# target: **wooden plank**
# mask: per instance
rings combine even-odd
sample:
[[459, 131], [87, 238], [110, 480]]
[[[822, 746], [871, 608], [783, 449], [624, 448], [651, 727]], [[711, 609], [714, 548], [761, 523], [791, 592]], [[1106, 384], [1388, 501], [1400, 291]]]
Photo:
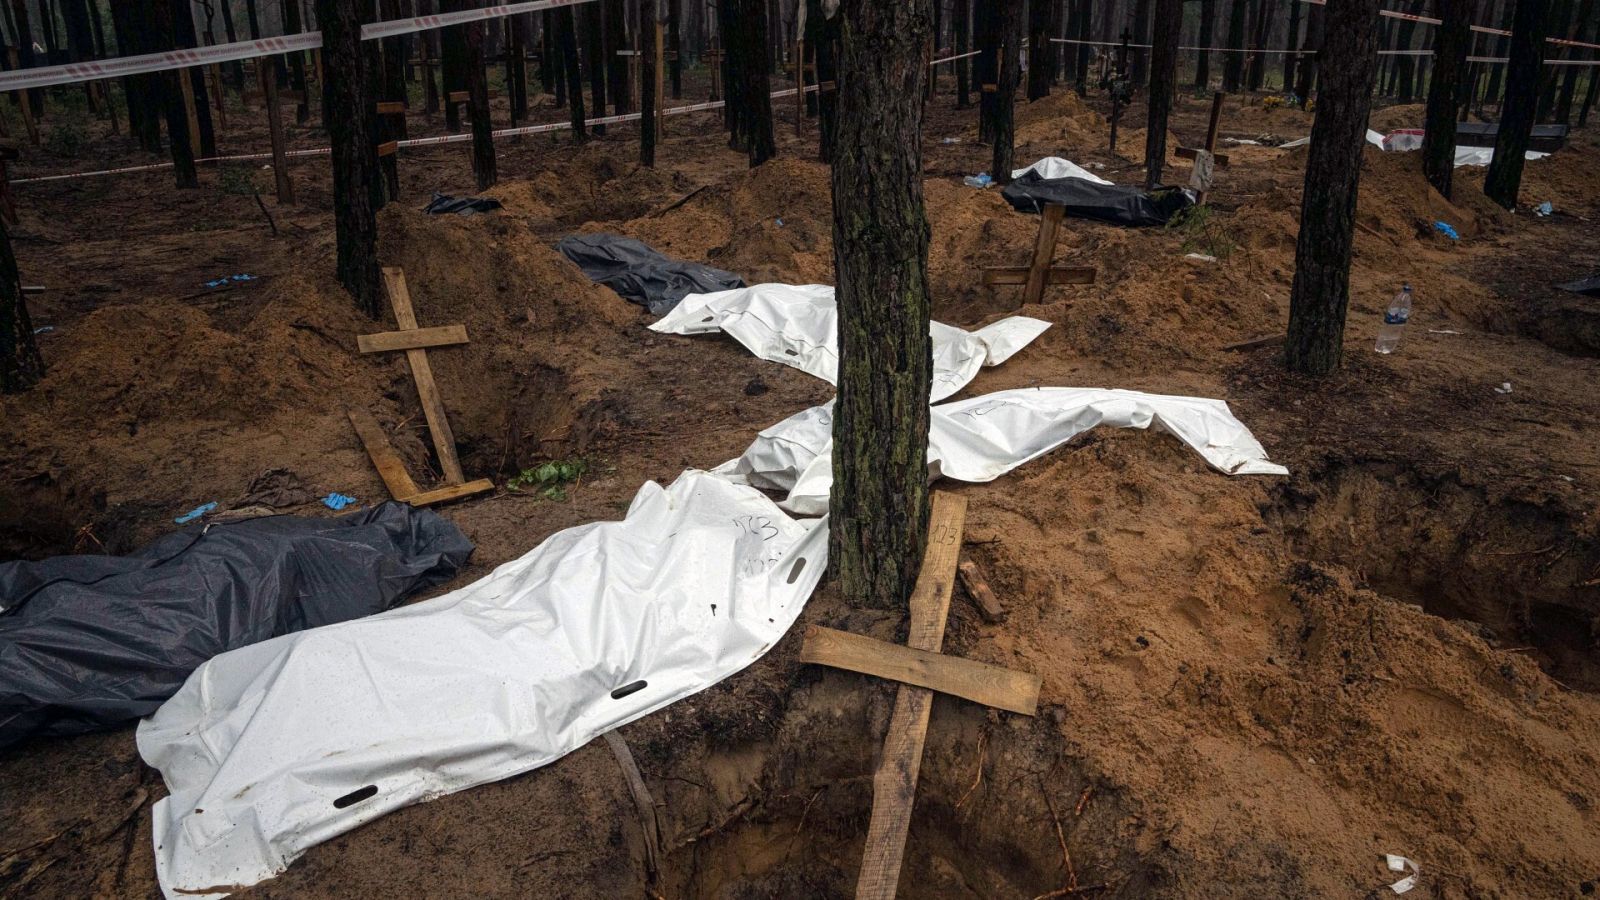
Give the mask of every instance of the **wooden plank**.
[[983, 618], [991, 624], [1004, 621], [1007, 615], [1006, 611], [994, 594], [976, 563], [971, 560], [963, 560], [959, 565], [958, 570], [961, 582], [967, 593], [977, 606]]
[[[456, 451], [454, 437], [424, 349], [405, 350], [446, 483], [459, 486], [465, 479]], [[383, 267], [382, 273], [386, 289], [400, 330], [416, 330], [417, 324], [402, 269], [394, 267]]]
[[1046, 284], [1047, 273], [1054, 254], [1058, 231], [1064, 216], [1065, 208], [1063, 204], [1046, 204], [1041, 213], [1040, 227], [1029, 268], [1029, 274], [1022, 298], [1024, 304], [1041, 302]]
[[425, 506], [454, 500], [492, 490], [494, 486], [493, 482], [487, 479], [481, 479], [461, 484], [450, 484], [429, 491], [416, 494], [406, 498], [406, 502], [413, 506]]
[[398, 141], [388, 141], [377, 145], [375, 149], [377, 157], [383, 157], [396, 154], [398, 150]]
[[[1200, 150], [1192, 148], [1184, 148], [1180, 147], [1174, 152], [1177, 157], [1193, 160]], [[1226, 167], [1229, 161], [1228, 155], [1221, 153], [1213, 153], [1214, 161], [1216, 165]]]
[[419, 491], [385, 432], [368, 411], [352, 408], [345, 411], [365, 449], [393, 499], [405, 501], [417, 495]]
[[801, 662], [824, 665], [897, 681], [970, 700], [984, 705], [1030, 716], [1036, 715], [1041, 680], [1040, 676], [966, 659], [919, 650], [813, 624], [807, 628], [800, 653]]
[[[1093, 267], [1053, 267], [1047, 271], [1047, 283], [1051, 285], [1074, 284], [1094, 284], [1097, 277], [1097, 269]], [[997, 267], [983, 270], [983, 283], [992, 286], [1024, 285], [1029, 281], [1030, 269], [1021, 267]]]
[[660, 843], [660, 828], [657, 808], [633, 756], [622, 736], [616, 730], [606, 732], [603, 736], [615, 756], [623, 774], [640, 820], [645, 842], [645, 852], [647, 872], [652, 880], [658, 875], [658, 862], [661, 858]]
[[187, 128], [189, 136], [192, 155], [198, 161], [203, 155], [201, 149], [201, 135], [192, 83], [188, 69], [178, 69], [176, 74], [187, 120]]
[[464, 325], [449, 325], [433, 327], [358, 335], [358, 349], [362, 353], [387, 352], [468, 343], [468, 337]]
[[[40, 135], [32, 108], [31, 98], [29, 90], [18, 91], [18, 101], [30, 143], [35, 146], [40, 146]], [[8, 52], [10, 68], [14, 70], [20, 67], [18, 51], [12, 47]]]
[[381, 116], [396, 115], [404, 115], [406, 112], [405, 104], [400, 101], [380, 101], [375, 104], [376, 113]]
[[[874, 778], [874, 801], [856, 893], [857, 900], [894, 900], [902, 863], [933, 695], [927, 688], [903, 685], [899, 686], [884, 748]], [[942, 643], [961, 545], [966, 503], [961, 496], [937, 491], [933, 493], [926, 554], [910, 600], [910, 627], [907, 645], [918, 650], [938, 653]]]
[[1259, 337], [1226, 345], [1219, 349], [1228, 352], [1239, 352], [1273, 345], [1283, 342], [1286, 336], [1280, 334]]

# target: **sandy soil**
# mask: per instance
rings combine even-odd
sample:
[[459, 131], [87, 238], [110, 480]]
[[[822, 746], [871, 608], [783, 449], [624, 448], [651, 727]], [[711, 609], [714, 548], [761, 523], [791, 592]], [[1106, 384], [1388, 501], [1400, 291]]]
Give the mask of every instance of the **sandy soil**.
[[[991, 485], [943, 485], [969, 498], [967, 555], [981, 563], [1011, 616], [991, 626], [958, 600], [945, 651], [1041, 674], [1042, 714], [1030, 720], [943, 697], [935, 702], [901, 896], [1036, 897], [1074, 884], [1096, 897], [1386, 896], [1385, 852], [1421, 862], [1420, 897], [1559, 897], [1592, 893], [1600, 876], [1600, 632], [1595, 301], [1550, 287], [1600, 268], [1600, 138], [1579, 133], [1568, 150], [1528, 167], [1522, 199], [1555, 203], [1553, 218], [1505, 213], [1481, 197], [1482, 172], [1462, 170], [1454, 204], [1430, 191], [1411, 156], [1369, 152], [1363, 165], [1345, 368], [1325, 381], [1286, 376], [1273, 346], [1229, 353], [1224, 345], [1283, 331], [1305, 152], [1240, 146], [1220, 174], [1210, 215], [1180, 227], [1137, 231], [1070, 220], [1058, 258], [1098, 266], [1096, 285], [1052, 288], [1028, 313], [1054, 323], [1037, 344], [968, 387], [971, 394], [1032, 384], [1102, 386], [1225, 397], [1291, 477], [1226, 479], [1165, 435], [1097, 431]], [[421, 482], [436, 472], [404, 363], [356, 354], [354, 335], [390, 327], [361, 318], [333, 282], [328, 175], [317, 160], [295, 166], [300, 205], [260, 211], [234, 175], [204, 172], [200, 191], [172, 192], [166, 173], [19, 187], [23, 279], [52, 286], [34, 305], [51, 374], [33, 393], [0, 401], [0, 551], [13, 556], [131, 548], [201, 501], [238, 502], [261, 471], [286, 466], [311, 488], [378, 500], [383, 489], [342, 414], [365, 406], [389, 428]], [[822, 382], [752, 358], [730, 339], [657, 337], [642, 312], [589, 282], [550, 247], [572, 230], [613, 230], [759, 280], [831, 281], [829, 182], [808, 133], [779, 124], [782, 157], [752, 172], [722, 142], [712, 115], [673, 120], [656, 171], [637, 168], [630, 128], [576, 148], [565, 136], [503, 145], [499, 215], [432, 219], [417, 211], [432, 190], [464, 194], [472, 181], [464, 148], [434, 148], [401, 156], [403, 200], [381, 213], [382, 261], [404, 266], [422, 324], [465, 323], [472, 343], [431, 354], [468, 474], [504, 479], [541, 460], [583, 456], [594, 465], [564, 503], [505, 491], [442, 509], [479, 544], [457, 587], [570, 525], [619, 515], [639, 484], [735, 456], [759, 429], [830, 395]], [[660, 809], [665, 857], [654, 880], [646, 873], [642, 830], [613, 757], [597, 744], [534, 773], [398, 812], [312, 850], [285, 875], [240, 896], [847, 897], [872, 801], [870, 776], [893, 694], [882, 683], [799, 665], [792, 636], [746, 673], [624, 729]], [[125, 730], [24, 746], [0, 759], [0, 894], [39, 897], [156, 897], [147, 806], [164, 791]], [[930, 106], [925, 153], [936, 317], [968, 327], [1016, 310], [1016, 288], [982, 288], [980, 267], [1025, 260], [1037, 223], [958, 179], [989, 166], [973, 118], [945, 92]], [[1060, 94], [1018, 108], [1019, 162], [1062, 154], [1121, 182], [1140, 177], [1142, 107], [1129, 110], [1114, 155], [1100, 113]], [[1229, 102], [1223, 135], [1298, 137], [1310, 131], [1306, 113]], [[1369, 350], [1383, 304], [1403, 280], [1416, 286], [1417, 310], [1399, 353], [1381, 358]], [[852, 610], [824, 586], [803, 619], [895, 639], [899, 618]], [[32, 159], [21, 174], [145, 161], [113, 138], [97, 137], [89, 159]], [[1171, 131], [1191, 146], [1204, 134], [1206, 102], [1184, 100]], [[264, 146], [258, 114], [238, 112], [223, 151]], [[1376, 109], [1374, 128], [1420, 125], [1416, 106]], [[220, 293], [200, 282], [238, 271], [263, 278]], [[441, 128], [414, 115], [413, 134]]]

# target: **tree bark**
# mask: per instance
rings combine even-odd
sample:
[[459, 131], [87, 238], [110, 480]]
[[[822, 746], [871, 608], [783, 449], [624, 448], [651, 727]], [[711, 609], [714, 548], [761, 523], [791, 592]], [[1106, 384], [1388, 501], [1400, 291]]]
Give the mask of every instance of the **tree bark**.
[[[198, 188], [198, 181], [195, 163], [195, 148], [191, 139], [187, 113], [178, 78], [188, 78], [188, 70], [179, 69], [153, 73], [160, 81], [160, 101], [164, 109], [176, 186], [181, 189]], [[173, 3], [169, 0], [141, 0], [141, 10], [150, 52], [162, 52], [174, 49]]]
[[1485, 178], [1484, 194], [1505, 208], [1512, 209], [1516, 204], [1528, 145], [1535, 120], [1536, 106], [1549, 11], [1549, 0], [1518, 0], [1513, 20], [1505, 99], [1496, 139], [1494, 153]]
[[1161, 184], [1167, 150], [1166, 145], [1169, 114], [1176, 85], [1178, 48], [1182, 20], [1183, 0], [1156, 0], [1145, 151], [1146, 157], [1146, 189], [1150, 190]]
[[[1150, 26], [1150, 10], [1151, 0], [1134, 0], [1132, 44], [1149, 44]], [[1130, 86], [1137, 87], [1146, 85], [1147, 75], [1148, 49], [1135, 47], [1131, 51], [1129, 76]]]
[[20, 278], [9, 231], [0, 219], [0, 393], [18, 393], [35, 385], [45, 375], [45, 366], [37, 344], [33, 326], [21, 287]]
[[[306, 64], [304, 52], [297, 51], [286, 54], [289, 76], [289, 83], [292, 89], [301, 92], [301, 97], [296, 107], [296, 124], [304, 125], [309, 119], [309, 95], [306, 77]], [[284, 34], [297, 34], [303, 31], [300, 8], [300, 0], [280, 0]]]
[[1298, 237], [1285, 360], [1290, 371], [1323, 376], [1340, 367], [1358, 186], [1375, 69], [1379, 0], [1335, 0], [1324, 9], [1326, 28], [1322, 54], [1324, 71], [1311, 136]]
[[970, 58], [963, 55], [968, 53], [970, 17], [969, 0], [953, 0], [952, 29], [956, 55], [963, 57], [955, 61], [956, 70], [957, 94], [956, 109], [966, 109], [970, 106], [969, 90]]
[[736, 95], [741, 105], [739, 119], [752, 168], [776, 155], [769, 82], [771, 66], [768, 61], [769, 50], [766, 31], [767, 19], [766, 3], [761, 0], [736, 0], [734, 21], [728, 23], [729, 55], [735, 57], [739, 89]]
[[[231, 0], [213, 0], [220, 4], [224, 25], [225, 34], [229, 43], [238, 42], [238, 36], [232, 12], [232, 5]], [[236, 90], [242, 90], [244, 83], [244, 69], [242, 61], [235, 60], [225, 64], [227, 70]]]
[[656, 0], [638, 0], [639, 16], [636, 29], [639, 39], [636, 46], [640, 54], [640, 163], [645, 166], [654, 167], [658, 123], [654, 114], [657, 100], [655, 79], [657, 33], [655, 12]]
[[1421, 153], [1425, 177], [1445, 199], [1452, 197], [1457, 115], [1468, 89], [1466, 60], [1472, 41], [1473, 0], [1438, 0], [1436, 9], [1442, 21], [1437, 30], [1433, 76], [1427, 100], [1424, 137]]
[[[613, 48], [608, 48], [604, 39], [605, 24], [602, 20], [602, 8], [600, 3], [590, 2], [579, 7], [577, 13], [582, 34], [582, 48], [585, 59], [583, 64], [588, 73], [590, 85], [590, 113], [597, 118], [604, 118], [607, 114], [606, 76], [607, 72], [607, 53]], [[590, 126], [595, 135], [604, 135], [607, 129], [603, 123]], [[612, 52], [610, 57], [625, 59]], [[621, 45], [614, 49], [624, 49]]]
[[[193, 66], [180, 71], [190, 82], [200, 136], [199, 155], [204, 158], [216, 157], [217, 151], [205, 66]], [[190, 0], [170, 0], [172, 8], [173, 36], [173, 48], [195, 48], [199, 43]]]
[[865, 608], [904, 609], [925, 552], [928, 505], [926, 457], [931, 381], [930, 309], [927, 260], [930, 231], [924, 211], [921, 163], [923, 54], [929, 26], [929, 0], [843, 0], [839, 128], [836, 158], [831, 170], [839, 337], [839, 388], [834, 414], [833, 489], [830, 500], [829, 559], [847, 603]]
[[[159, 72], [127, 76], [122, 79], [125, 104], [128, 112], [129, 133], [144, 151], [158, 154], [161, 149], [161, 117], [164, 113], [164, 75]], [[129, 2], [112, 4], [113, 27], [116, 34], [119, 55], [130, 56], [157, 51], [147, 4]]]
[[557, 35], [556, 39], [565, 75], [564, 81], [569, 109], [571, 128], [575, 142], [581, 143], [587, 140], [582, 84], [573, 11], [569, 5], [556, 10]]
[[259, 40], [261, 36], [257, 4], [257, 0], [245, 0], [245, 5], [248, 29], [251, 40]]
[[1029, 66], [1027, 84], [1027, 100], [1034, 101], [1049, 95], [1052, 77], [1056, 67], [1055, 56], [1055, 44], [1051, 43], [1050, 16], [1053, 0], [1029, 0], [1028, 20], [1029, 32], [1028, 44], [1029, 50]]
[[603, 9], [607, 78], [611, 102], [616, 113], [620, 114], [633, 111], [632, 89], [628, 57], [618, 55], [617, 51], [630, 49], [627, 22], [628, 12], [623, 0], [602, 0]]
[[323, 40], [323, 103], [332, 151], [333, 194], [337, 253], [337, 277], [362, 311], [375, 319], [381, 314], [381, 295], [377, 257], [375, 209], [372, 200], [379, 175], [374, 140], [374, 110], [360, 38], [362, 20], [371, 18], [370, 0], [315, 0], [315, 13]]
[[[453, 135], [462, 131], [461, 105], [451, 99], [451, 94], [467, 90], [466, 40], [462, 25], [439, 29], [441, 53], [441, 83], [444, 107], [446, 130]], [[439, 0], [440, 12], [454, 12], [465, 8], [466, 0]]]
[[1199, 35], [1198, 46], [1202, 48], [1197, 52], [1196, 73], [1194, 83], [1196, 90], [1204, 91], [1209, 88], [1211, 75], [1209, 50], [1214, 40], [1215, 0], [1201, 0], [1200, 9]]
[[979, 140], [991, 144], [995, 139], [997, 88], [999, 78], [1000, 44], [1002, 31], [1000, 25], [1001, 12], [1000, 5], [1006, 0], [972, 0], [973, 31], [974, 45], [979, 52], [975, 58], [974, 79], [979, 91]]
[[[12, 0], [12, 7], [20, 68], [26, 69], [35, 67], [38, 63], [34, 49], [33, 27], [26, 0]], [[44, 111], [44, 89], [34, 88], [28, 91], [29, 100], [35, 116], [42, 116]]]
[[1248, 74], [1249, 88], [1253, 91], [1260, 91], [1264, 84], [1266, 51], [1268, 43], [1274, 7], [1274, 0], [1260, 0], [1258, 11], [1253, 47], [1255, 51], [1251, 58]]
[[1019, 77], [1019, 52], [1022, 41], [1022, 0], [996, 0], [999, 7], [999, 72], [993, 112], [993, 140], [992, 177], [998, 184], [1009, 184], [1014, 166], [1014, 109]]
[[1320, 6], [1314, 6], [1309, 10], [1305, 37], [1302, 43], [1302, 53], [1298, 67], [1295, 91], [1302, 109], [1309, 107], [1312, 92], [1316, 84], [1319, 56], [1324, 39], [1325, 29], [1324, 9]]
[[[819, 18], [822, 23], [821, 38], [815, 45], [817, 65], [817, 79], [819, 83], [834, 82], [837, 86], [838, 72], [837, 63], [839, 51], [841, 16], [836, 7], [831, 18], [826, 16], [828, 4], [820, 4]], [[819, 92], [818, 101], [819, 133], [819, 157], [823, 162], [832, 163], [834, 156], [834, 146], [837, 138], [838, 106], [839, 91], [835, 89]]]
[[681, 0], [670, 0], [668, 7], [667, 50], [671, 57], [668, 64], [672, 99], [677, 100], [682, 98], [682, 75], [683, 49], [681, 45]]
[[[1302, 3], [1298, 0], [1288, 0], [1289, 16], [1285, 50], [1293, 51], [1299, 43], [1301, 11]], [[1291, 91], [1295, 82], [1295, 71], [1298, 61], [1297, 53], [1287, 52], [1282, 55], [1282, 77], [1281, 81], [1284, 91]]]
[[[1536, 122], [1550, 120], [1557, 101], [1558, 72], [1569, 67], [1547, 66], [1542, 68], [1535, 118]], [[1546, 33], [1560, 37], [1577, 36], [1571, 22], [1574, 6], [1572, 0], [1553, 0], [1546, 22]], [[1559, 45], [1547, 45], [1545, 49], [1547, 57], [1566, 57], [1570, 55], [1570, 49]]]
[[[1553, 119], [1561, 123], [1570, 125], [1575, 94], [1579, 76], [1585, 67], [1575, 66], [1564, 66]], [[1572, 34], [1574, 40], [1587, 40], [1593, 43], [1595, 35], [1600, 35], [1600, 19], [1595, 16], [1595, 0], [1583, 0], [1578, 10]], [[1562, 56], [1568, 60], [1574, 57], [1574, 48], [1564, 48]], [[1594, 68], [1588, 68], [1593, 81]]]
[[463, 36], [466, 89], [469, 94], [469, 112], [473, 137], [473, 168], [478, 191], [485, 190], [497, 182], [497, 166], [483, 46], [484, 22], [476, 21], [460, 26]]
[[[1397, 91], [1399, 100], [1402, 104], [1411, 102], [1415, 96], [1415, 56], [1401, 55], [1395, 58], [1395, 65], [1397, 73]], [[1413, 40], [1417, 24], [1410, 20], [1401, 20], [1398, 29], [1398, 46], [1394, 49], [1407, 50], [1413, 49]], [[1411, 15], [1420, 15], [1423, 10], [1424, 0], [1414, 0], [1406, 11]]]
[[[1075, 89], [1080, 97], [1086, 97], [1090, 63], [1090, 49], [1087, 43], [1079, 43], [1076, 48], [1077, 58], [1077, 79]], [[1091, 0], [1078, 0], [1077, 29], [1077, 39], [1081, 42], [1089, 41], [1091, 34], [1093, 5]]]
[[[1248, 0], [1231, 0], [1229, 24], [1227, 36], [1227, 48], [1240, 48], [1244, 45], [1246, 16]], [[1223, 70], [1223, 91], [1233, 93], [1240, 91], [1243, 75], [1243, 55], [1238, 53], [1228, 53], [1224, 55]]]
[[[404, 75], [407, 54], [406, 41], [402, 35], [383, 39], [380, 43], [380, 68], [377, 84], [376, 97], [383, 100], [404, 102], [407, 95]], [[403, 138], [405, 134], [405, 116], [384, 115], [376, 117], [377, 139], [380, 143]], [[397, 154], [380, 157], [380, 165], [389, 200], [399, 200], [399, 187]], [[384, 19], [399, 18], [402, 14], [399, 0], [381, 0], [380, 10]]]

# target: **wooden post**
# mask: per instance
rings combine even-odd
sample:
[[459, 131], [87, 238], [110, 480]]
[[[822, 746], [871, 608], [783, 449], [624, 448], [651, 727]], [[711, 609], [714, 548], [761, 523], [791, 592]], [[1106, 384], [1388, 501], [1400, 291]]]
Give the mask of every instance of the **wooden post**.
[[200, 131], [191, 74], [188, 68], [181, 68], [176, 73], [181, 95], [185, 110], [189, 135], [193, 154], [198, 158], [200, 154]]
[[[1214, 155], [1220, 121], [1220, 116], [1225, 96], [1224, 92], [1218, 91], [1214, 95], [1204, 147], [1206, 153]], [[1208, 191], [1201, 191], [1198, 195], [1197, 201], [1199, 205], [1205, 205]]]
[[805, 100], [805, 84], [803, 62], [803, 40], [797, 38], [794, 43], [793, 60], [794, 80], [796, 89], [795, 106], [796, 113], [795, 130], [797, 136], [803, 136]]
[[276, 68], [280, 64], [277, 57], [263, 57], [257, 70], [266, 102], [277, 200], [280, 205], [291, 205], [295, 203], [294, 193], [287, 169], [287, 161], [276, 74]]

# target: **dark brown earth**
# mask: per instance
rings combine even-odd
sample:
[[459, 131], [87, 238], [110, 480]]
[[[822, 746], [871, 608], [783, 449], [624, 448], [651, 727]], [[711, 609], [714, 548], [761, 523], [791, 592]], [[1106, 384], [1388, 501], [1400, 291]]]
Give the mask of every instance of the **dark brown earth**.
[[[1596, 301], [1550, 287], [1600, 269], [1600, 139], [1580, 132], [1566, 151], [1529, 166], [1522, 199], [1556, 205], [1550, 219], [1491, 207], [1468, 169], [1452, 204], [1425, 186], [1414, 155], [1366, 154], [1344, 369], [1324, 381], [1285, 375], [1274, 347], [1227, 353], [1222, 346], [1284, 329], [1304, 152], [1241, 146], [1220, 176], [1210, 216], [1177, 228], [1136, 230], [1071, 220], [1059, 257], [1099, 267], [1095, 286], [1054, 288], [1028, 313], [1054, 323], [1038, 343], [968, 387], [969, 395], [1031, 384], [1099, 386], [1224, 397], [1292, 476], [1227, 479], [1164, 434], [1096, 431], [990, 485], [942, 485], [968, 497], [967, 555], [983, 564], [1010, 617], [990, 626], [958, 599], [945, 651], [1042, 675], [1041, 715], [1030, 719], [936, 699], [901, 896], [1035, 897], [1076, 884], [1089, 896], [1387, 896], [1384, 852], [1418, 860], [1421, 897], [1560, 897], [1590, 894], [1600, 878], [1600, 567]], [[333, 282], [328, 172], [317, 158], [294, 165], [300, 205], [260, 211], [241, 183], [270, 188], [270, 172], [204, 171], [200, 191], [174, 192], [165, 172], [18, 187], [23, 279], [52, 287], [34, 306], [51, 375], [33, 393], [0, 401], [0, 551], [9, 556], [128, 549], [171, 527], [171, 517], [209, 499], [231, 506], [260, 471], [285, 466], [316, 491], [385, 496], [342, 411], [365, 406], [390, 429], [416, 474], [436, 472], [403, 363], [357, 355], [354, 335], [390, 327], [362, 319]], [[444, 220], [417, 212], [431, 191], [468, 192], [468, 151], [459, 145], [402, 154], [403, 201], [381, 214], [382, 262], [405, 267], [422, 324], [466, 323], [472, 343], [431, 353], [468, 475], [505, 479], [540, 461], [584, 457], [592, 471], [562, 502], [508, 491], [442, 508], [479, 546], [456, 588], [570, 525], [619, 516], [640, 483], [731, 458], [762, 428], [831, 394], [816, 378], [753, 358], [730, 339], [655, 336], [644, 313], [589, 282], [551, 248], [564, 233], [606, 228], [759, 280], [832, 281], [828, 176], [785, 118], [779, 159], [753, 172], [723, 146], [714, 113], [671, 120], [657, 170], [639, 170], [631, 127], [577, 148], [564, 136], [502, 143], [502, 214]], [[836, 897], [851, 894], [892, 690], [865, 678], [798, 665], [793, 636], [745, 673], [624, 729], [659, 808], [665, 859], [653, 882], [645, 870], [641, 827], [612, 754], [596, 743], [531, 774], [408, 808], [314, 849], [285, 874], [240, 896]], [[0, 758], [0, 894], [34, 897], [156, 897], [147, 807], [164, 789], [137, 757], [132, 730], [25, 745]], [[970, 327], [1015, 310], [1015, 289], [981, 287], [980, 266], [1025, 260], [1037, 223], [958, 179], [988, 166], [973, 115], [942, 92], [929, 109], [925, 156], [936, 317]], [[1130, 109], [1113, 155], [1099, 114], [1060, 94], [1018, 109], [1019, 161], [1061, 154], [1121, 182], [1138, 178], [1142, 107]], [[1223, 135], [1302, 137], [1309, 115], [1229, 100]], [[149, 161], [94, 130], [83, 159], [29, 155], [19, 176]], [[853, 611], [825, 585], [803, 619], [894, 639], [898, 618]], [[1416, 286], [1418, 307], [1398, 354], [1370, 352], [1381, 309], [1403, 280]], [[221, 139], [225, 153], [265, 146], [259, 112], [237, 109]], [[1171, 129], [1189, 144], [1202, 137], [1207, 102], [1185, 99]], [[1421, 125], [1416, 106], [1375, 110], [1374, 128]], [[264, 277], [224, 293], [200, 282], [240, 271]], [[1454, 225], [1459, 244], [1432, 231], [1435, 219]], [[413, 135], [442, 127], [413, 115]]]

